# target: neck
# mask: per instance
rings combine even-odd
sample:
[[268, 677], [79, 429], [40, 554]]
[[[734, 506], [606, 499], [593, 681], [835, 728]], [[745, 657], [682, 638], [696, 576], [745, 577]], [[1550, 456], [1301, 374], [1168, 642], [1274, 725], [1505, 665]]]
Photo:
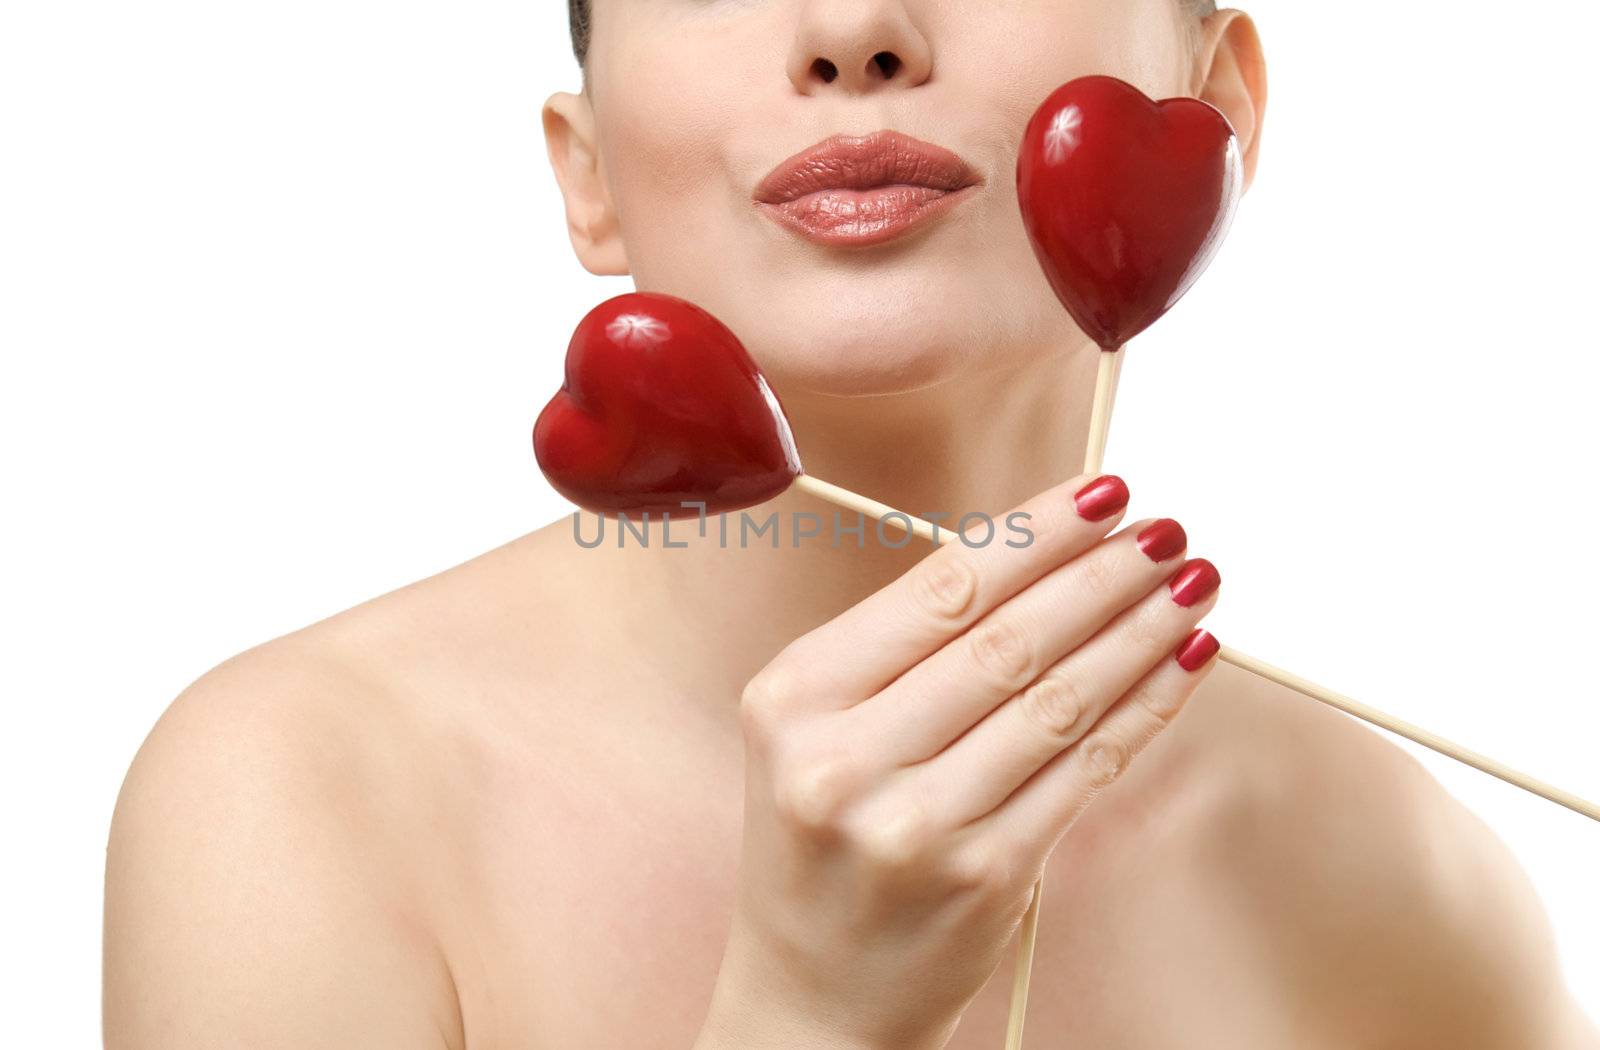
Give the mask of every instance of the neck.
[[[683, 679], [671, 685], [698, 696], [736, 697], [743, 684], [788, 642], [838, 614], [908, 570], [933, 548], [925, 541], [866, 520], [863, 536], [834, 527], [854, 528], [858, 516], [794, 488], [767, 504], [705, 521], [704, 537], [693, 519], [674, 521], [666, 534], [652, 521], [647, 548], [631, 533], [619, 550], [617, 522], [607, 521], [604, 543], [581, 554], [611, 568], [618, 608], [633, 609], [627, 636], [651, 647], [663, 672]], [[1087, 345], [1012, 368], [990, 370], [910, 393], [860, 398], [781, 394], [808, 474], [952, 529], [964, 514], [979, 513], [993, 517], [1004, 540], [1004, 513], [1032, 495], [1081, 472], [1096, 370], [1098, 350]], [[591, 541], [597, 521], [585, 514], [582, 529]], [[569, 546], [572, 526], [569, 520], [557, 524]], [[756, 530], [775, 518], [777, 532]]]
[[[948, 514], [951, 522], [966, 512], [1001, 513], [1042, 489], [1080, 472], [1097, 361], [1088, 351], [1052, 355], [1020, 366], [961, 377], [916, 393], [868, 398], [785, 398], [807, 473], [916, 515]], [[806, 497], [792, 491], [783, 498], [798, 506]]]

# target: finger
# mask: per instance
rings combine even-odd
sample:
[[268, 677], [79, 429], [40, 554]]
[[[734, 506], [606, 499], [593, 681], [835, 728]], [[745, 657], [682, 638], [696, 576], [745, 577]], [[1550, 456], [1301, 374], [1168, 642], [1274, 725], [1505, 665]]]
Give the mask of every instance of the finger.
[[1053, 570], [991, 612], [959, 638], [940, 649], [848, 714], [866, 739], [884, 741], [884, 756], [906, 766], [939, 754], [1052, 665], [1090, 639], [1120, 613], [1160, 589], [1163, 580], [1171, 577], [1188, 542], [1181, 525], [1171, 519], [1146, 520], [1131, 525]]
[[[927, 786], [929, 803], [939, 808], [939, 826], [960, 827], [994, 810], [1040, 770], [1085, 737], [1108, 710], [1157, 667], [1176, 663], [1171, 654], [1216, 603], [1218, 574], [1206, 559], [1191, 559], [1163, 586], [1129, 609], [1015, 695], [940, 754], [912, 768]], [[1182, 680], [1169, 678], [1156, 680], [1169, 691]], [[1148, 691], [1155, 686], [1146, 682], [1144, 697], [1159, 699]]]
[[1047, 856], [1081, 813], [1099, 793], [1125, 773], [1134, 758], [1175, 719], [1216, 662], [1218, 640], [1204, 629], [1197, 629], [1121, 698], [1084, 738], [1052, 760], [999, 807], [967, 827], [968, 833], [979, 838], [997, 837], [998, 848], [1015, 848], [1019, 842], [1044, 846], [1039, 858]]
[[[1033, 497], [996, 523], [996, 539], [973, 547], [960, 538], [939, 548], [906, 574], [822, 626], [791, 643], [773, 664], [801, 670], [809, 687], [791, 702], [840, 710], [874, 694], [1026, 585], [1093, 545], [1116, 525], [1129, 500], [1126, 484], [1115, 475], [1082, 475]], [[1023, 532], [1006, 533], [1009, 523], [1017, 526]]]

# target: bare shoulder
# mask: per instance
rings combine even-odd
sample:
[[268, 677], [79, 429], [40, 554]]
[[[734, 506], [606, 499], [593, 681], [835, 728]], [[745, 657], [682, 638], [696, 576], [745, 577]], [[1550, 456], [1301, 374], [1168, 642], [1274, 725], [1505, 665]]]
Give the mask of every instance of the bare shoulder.
[[383, 701], [368, 681], [337, 655], [300, 640], [276, 640], [223, 661], [189, 686], [166, 711], [135, 757], [117, 800], [107, 851], [104, 956], [105, 1043], [111, 1050], [232, 1045], [331, 1047], [370, 1040], [400, 1048], [445, 1048], [457, 1026], [441, 957], [414, 909], [417, 900], [388, 840], [397, 825], [384, 811], [401, 803], [377, 768], [393, 756], [381, 729], [365, 731]]
[[1373, 729], [1255, 675], [1225, 664], [1217, 667], [1184, 717], [1196, 720], [1175, 750], [1203, 789], [1203, 865], [1216, 893], [1256, 921], [1260, 949], [1294, 989], [1304, 990], [1303, 1010], [1346, 1025], [1347, 1045], [1448, 1045], [1461, 1047], [1593, 1050], [1598, 1044], [1562, 982], [1547, 916], [1524, 872], [1498, 836], [1440, 786], [1419, 762]]
[[444, 1047], [459, 1046], [461, 1026], [450, 971], [438, 940], [428, 885], [429, 850], [417, 848], [443, 820], [452, 769], [435, 756], [456, 753], [483, 735], [463, 699], [476, 695], [473, 681], [462, 676], [497, 648], [496, 621], [507, 614], [495, 583], [513, 552], [510, 545], [223, 660], [193, 681], [167, 708], [133, 759], [117, 801], [107, 851], [104, 999], [107, 1046], [117, 1049], [227, 1045]]

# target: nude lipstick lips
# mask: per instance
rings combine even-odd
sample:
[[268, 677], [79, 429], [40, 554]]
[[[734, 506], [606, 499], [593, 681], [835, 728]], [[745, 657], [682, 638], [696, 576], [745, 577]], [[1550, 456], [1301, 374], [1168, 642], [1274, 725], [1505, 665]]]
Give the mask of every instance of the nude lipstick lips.
[[945, 212], [971, 194], [966, 192], [983, 181], [973, 168], [951, 151], [895, 131], [884, 130], [861, 136], [835, 135], [781, 162], [760, 182], [753, 195], [758, 207], [784, 227], [815, 242], [835, 246], [867, 246], [891, 240]]

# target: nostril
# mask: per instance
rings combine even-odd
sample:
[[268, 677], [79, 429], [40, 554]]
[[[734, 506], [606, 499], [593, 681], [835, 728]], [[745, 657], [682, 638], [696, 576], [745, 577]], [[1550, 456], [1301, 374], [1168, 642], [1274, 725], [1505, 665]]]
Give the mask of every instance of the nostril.
[[891, 52], [885, 51], [873, 55], [872, 62], [880, 71], [885, 79], [892, 78], [900, 67], [902, 61]]
[[838, 71], [833, 62], [823, 58], [818, 58], [813, 63], [811, 68], [813, 73], [826, 83], [832, 82], [837, 77]]

